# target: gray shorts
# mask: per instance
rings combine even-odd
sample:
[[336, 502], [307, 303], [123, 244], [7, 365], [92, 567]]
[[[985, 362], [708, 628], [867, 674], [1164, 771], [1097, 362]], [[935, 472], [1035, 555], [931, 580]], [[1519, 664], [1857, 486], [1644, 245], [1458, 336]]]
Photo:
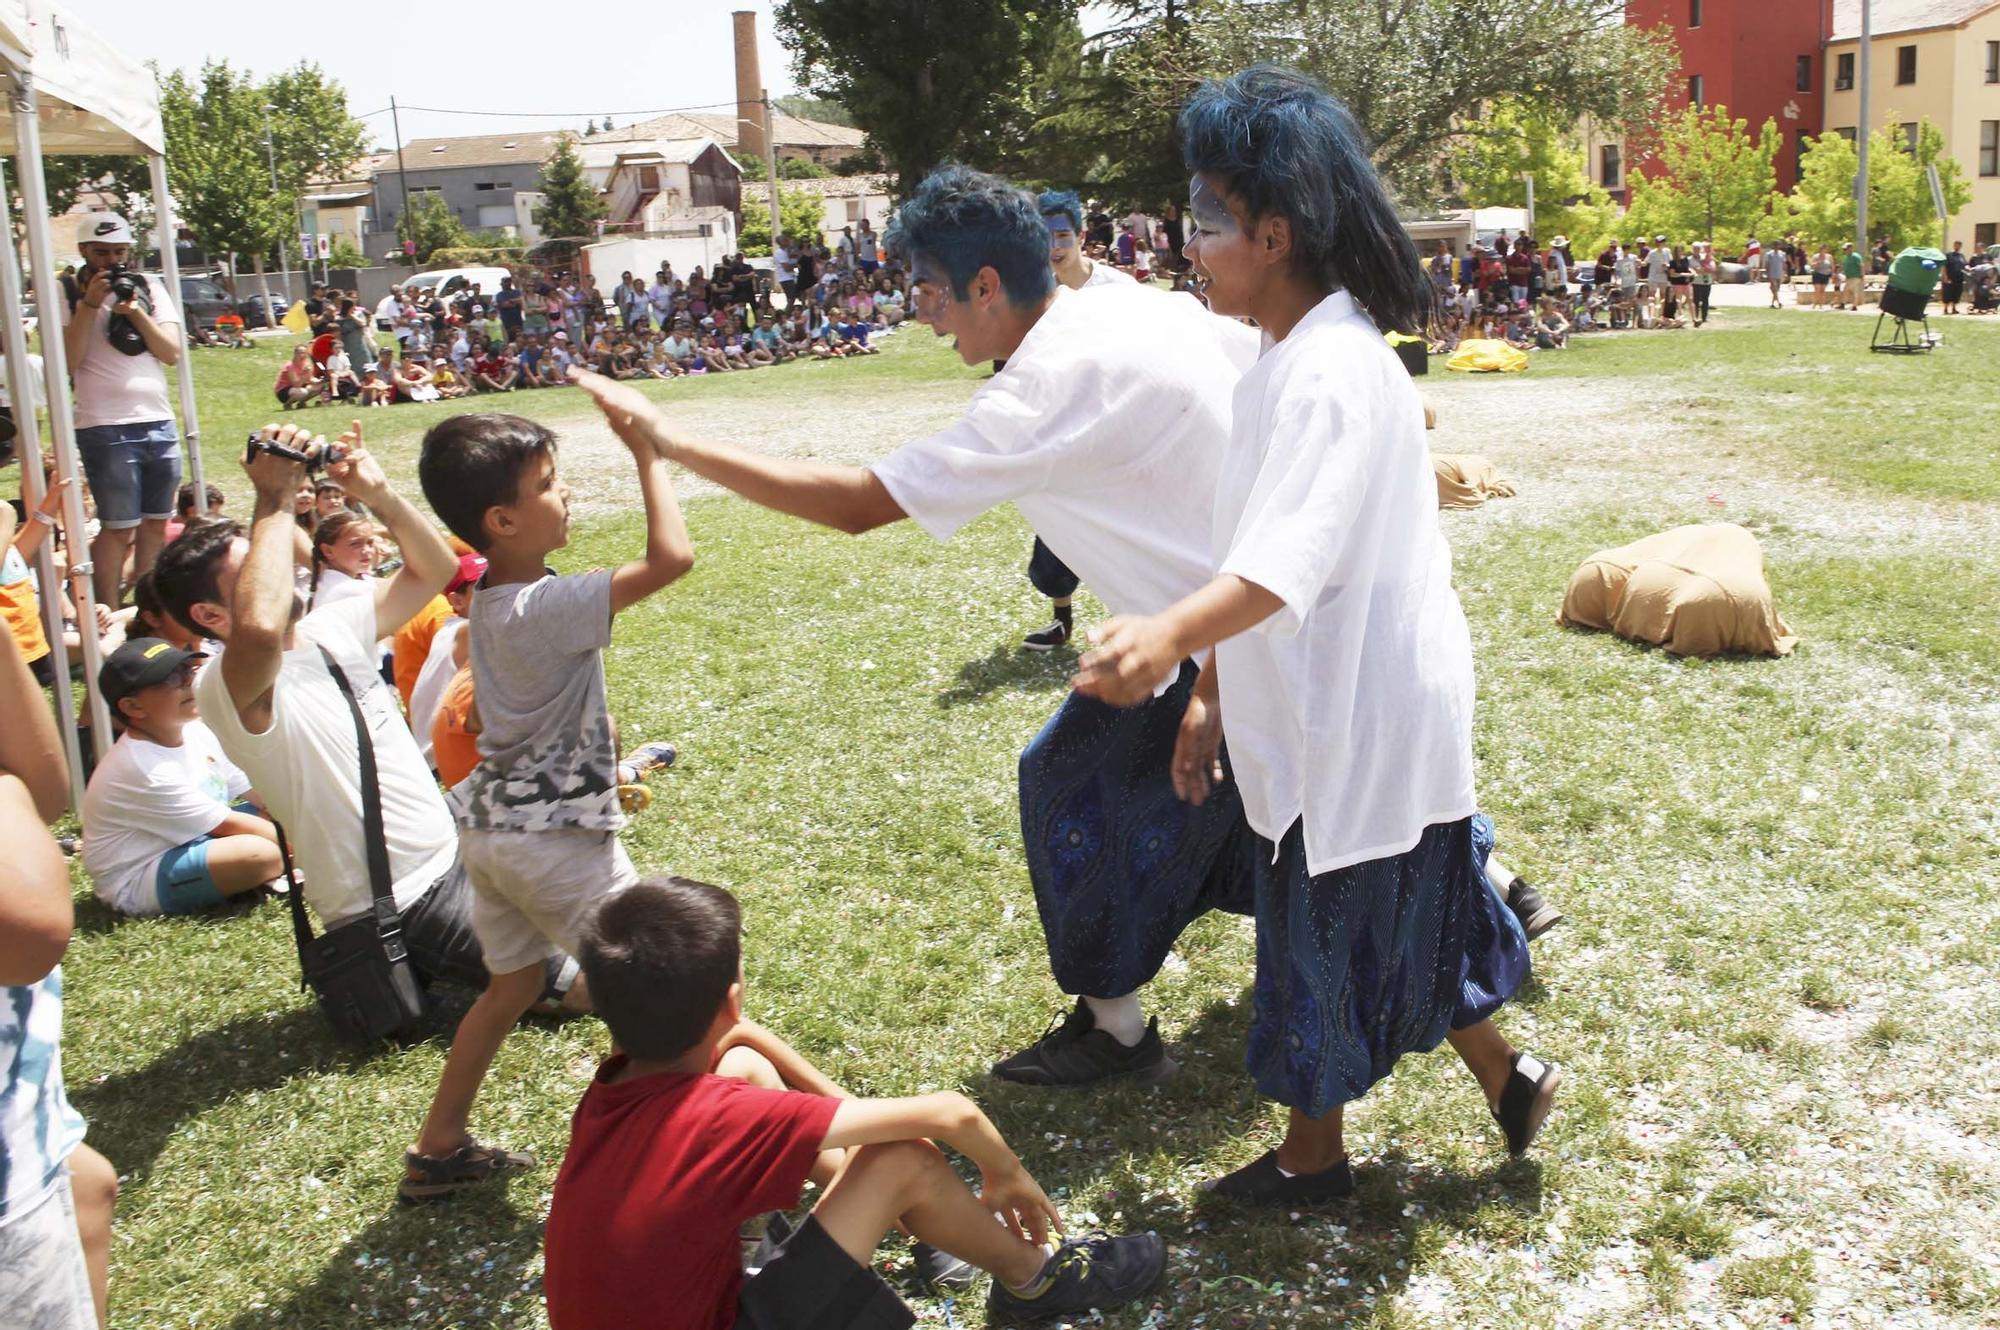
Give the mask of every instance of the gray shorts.
[[601, 901], [637, 882], [638, 874], [614, 833], [563, 827], [530, 831], [461, 829], [461, 857], [474, 889], [470, 923], [483, 951], [486, 968], [493, 974], [507, 974], [564, 953], [574, 957], [580, 936]]
[[[450, 869], [410, 908], [402, 912], [403, 938], [413, 964], [425, 985], [440, 981], [458, 984], [477, 992], [485, 988], [489, 975], [474, 927], [475, 896], [461, 858], [455, 858]], [[544, 997], [559, 1000], [573, 984], [579, 967], [568, 953], [559, 952], [545, 958], [546, 981]]]
[[78, 1225], [68, 1169], [57, 1184], [37, 1205], [0, 1226], [0, 1289], [7, 1290], [0, 1325], [32, 1327], [36, 1330], [96, 1330], [98, 1321]]

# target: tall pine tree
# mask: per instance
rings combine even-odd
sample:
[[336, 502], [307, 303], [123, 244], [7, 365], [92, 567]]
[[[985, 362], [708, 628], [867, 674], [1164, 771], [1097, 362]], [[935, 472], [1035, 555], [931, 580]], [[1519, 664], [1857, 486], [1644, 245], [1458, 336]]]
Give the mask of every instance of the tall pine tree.
[[607, 209], [587, 175], [572, 138], [566, 134], [560, 138], [556, 150], [542, 168], [543, 204], [533, 210], [533, 221], [546, 238], [576, 238], [592, 235], [595, 223], [606, 215]]

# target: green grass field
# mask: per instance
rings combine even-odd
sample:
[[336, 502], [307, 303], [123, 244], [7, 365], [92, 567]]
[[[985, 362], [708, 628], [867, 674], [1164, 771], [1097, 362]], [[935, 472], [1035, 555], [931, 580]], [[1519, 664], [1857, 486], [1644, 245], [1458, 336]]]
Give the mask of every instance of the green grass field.
[[[1010, 510], [940, 546], [906, 525], [853, 540], [716, 496], [688, 502], [700, 564], [686, 580], [621, 619], [607, 668], [626, 739], [672, 738], [682, 755], [628, 835], [636, 862], [729, 884], [746, 904], [748, 1009], [861, 1094], [961, 1087], [985, 1105], [1077, 1229], [1158, 1229], [1174, 1253], [1153, 1305], [1104, 1319], [1106, 1326], [1986, 1326], [2000, 1304], [2000, 1010], [1995, 758], [2000, 487], [1993, 467], [2000, 326], [1958, 320], [1930, 358], [1869, 357], [1865, 319], [1730, 310], [1703, 333], [1600, 335], [1507, 380], [1432, 377], [1440, 451], [1484, 451], [1521, 483], [1522, 496], [1444, 518], [1478, 655], [1480, 790], [1506, 857], [1570, 915], [1536, 947], [1536, 979], [1501, 1023], [1573, 1076], [1536, 1152], [1509, 1163], [1470, 1080], [1446, 1051], [1411, 1059], [1349, 1115], [1360, 1194], [1326, 1213], [1250, 1213], [1198, 1204], [1192, 1184], [1268, 1148], [1280, 1123], [1241, 1075], [1253, 947], [1242, 921], [1212, 917], [1193, 928], [1151, 994], [1185, 1070], [1170, 1087], [1047, 1096], [990, 1083], [985, 1065], [1035, 1037], [1063, 1000], [1049, 978], [1018, 842], [1013, 758], [1061, 697], [1074, 656], [1019, 653], [1018, 637], [1045, 617], [1021, 574], [1030, 535]], [[435, 1082], [457, 1005], [438, 1014], [427, 1039], [363, 1054], [336, 1046], [298, 987], [285, 915], [270, 904], [204, 919], [117, 921], [91, 900], [79, 869], [80, 929], [68, 960], [68, 1082], [98, 1147], [123, 1173], [112, 1280], [113, 1323], [131, 1327], [540, 1326], [540, 1230], [571, 1110], [607, 1040], [596, 1021], [525, 1025], [501, 1053], [474, 1128], [544, 1159], [534, 1175], [441, 1209], [399, 1210], [393, 1181]], [[1591, 550], [1678, 522], [1738, 520], [1763, 538], [1780, 611], [1804, 640], [1790, 659], [1690, 662], [1553, 624], [1567, 573]], [[888, 446], [952, 411], [983, 377], [918, 330], [866, 363], [795, 366], [651, 389], [709, 431], [804, 453]], [[268, 418], [275, 349], [196, 352], [208, 467], [241, 512], [247, 495], [233, 461], [246, 430]], [[617, 504], [617, 454], [578, 443], [564, 465], [597, 469], [600, 494], [564, 567], [626, 558], [640, 546], [640, 519]], [[368, 412], [369, 438], [402, 477], [437, 406]], [[562, 389], [508, 400], [582, 439], [594, 427], [580, 393]], [[925, 1324], [980, 1326], [980, 1302], [915, 1301]]]

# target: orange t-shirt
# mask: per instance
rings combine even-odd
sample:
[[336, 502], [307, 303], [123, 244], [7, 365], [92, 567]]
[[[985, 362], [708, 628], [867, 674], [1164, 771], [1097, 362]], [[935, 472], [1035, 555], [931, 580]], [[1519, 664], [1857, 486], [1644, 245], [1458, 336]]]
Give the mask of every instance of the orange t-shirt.
[[432, 641], [439, 626], [453, 616], [453, 611], [443, 595], [436, 596], [394, 635], [392, 643], [393, 673], [395, 684], [407, 713], [413, 690], [429, 654]]
[[471, 667], [467, 665], [459, 670], [447, 686], [432, 731], [433, 759], [440, 781], [447, 788], [453, 787], [467, 777], [479, 761], [476, 736], [467, 729], [474, 703], [474, 687]]
[[24, 661], [31, 663], [50, 653], [44, 630], [38, 597], [30, 570], [17, 551], [10, 546], [4, 552], [4, 573], [0, 573], [0, 613], [18, 646]]

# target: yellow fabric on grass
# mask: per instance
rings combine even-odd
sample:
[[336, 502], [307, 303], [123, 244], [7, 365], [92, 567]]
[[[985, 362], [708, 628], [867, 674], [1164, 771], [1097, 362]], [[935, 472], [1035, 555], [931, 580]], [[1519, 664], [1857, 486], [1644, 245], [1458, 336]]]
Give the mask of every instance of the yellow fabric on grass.
[[1525, 369], [1529, 363], [1527, 354], [1503, 341], [1488, 339], [1470, 339], [1461, 342], [1447, 362], [1447, 369], [1463, 372], [1517, 372]]
[[1753, 534], [1733, 523], [1683, 526], [1590, 556], [1570, 579], [1558, 620], [1562, 625], [1607, 630], [1631, 640], [1657, 645], [1674, 654], [1708, 657], [1730, 650], [1779, 657], [1790, 653], [1798, 640], [1776, 613], [1764, 574], [1762, 550]]

